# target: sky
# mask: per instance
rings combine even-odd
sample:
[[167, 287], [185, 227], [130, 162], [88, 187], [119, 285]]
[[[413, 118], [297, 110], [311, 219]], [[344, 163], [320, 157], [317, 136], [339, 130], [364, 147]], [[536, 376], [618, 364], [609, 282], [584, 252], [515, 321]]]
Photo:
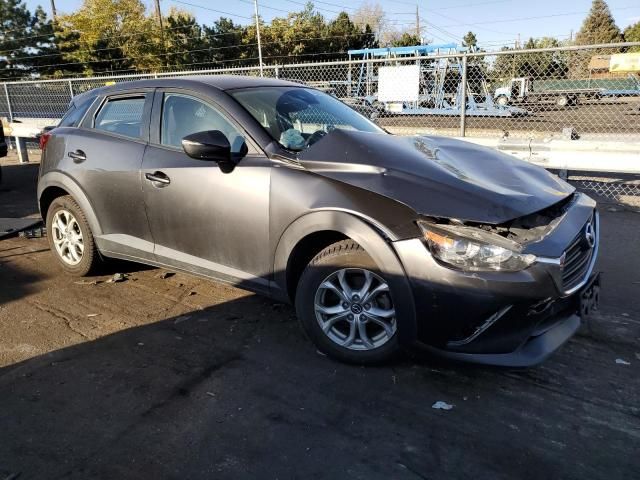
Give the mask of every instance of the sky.
[[[418, 5], [421, 22], [425, 28], [421, 31], [424, 37], [432, 43], [461, 43], [461, 37], [470, 30], [476, 34], [481, 47], [489, 50], [498, 49], [504, 45], [513, 45], [519, 36], [522, 42], [531, 37], [551, 36], [564, 41], [577, 32], [591, 5], [591, 0], [535, 0], [424, 0], [377, 0], [386, 12], [388, 22], [398, 29], [415, 29], [415, 10]], [[245, 24], [250, 22], [253, 14], [253, 0], [161, 0], [161, 7], [164, 13], [173, 6], [189, 11], [202, 23], [210, 24], [221, 16], [231, 18], [237, 23]], [[622, 30], [627, 26], [640, 20], [640, 0], [607, 0], [617, 24]], [[259, 0], [260, 16], [267, 22], [277, 16], [285, 16], [290, 12], [302, 9], [306, 0]], [[315, 5], [317, 10], [328, 18], [336, 17], [338, 11], [344, 10], [350, 13], [367, 0], [316, 0]], [[58, 13], [71, 13], [82, 4], [82, 0], [55, 0]], [[50, 14], [50, 0], [26, 0], [27, 5], [32, 9], [39, 4]], [[153, 0], [143, 0], [149, 10], [153, 12]], [[369, 0], [369, 4], [377, 1]]]

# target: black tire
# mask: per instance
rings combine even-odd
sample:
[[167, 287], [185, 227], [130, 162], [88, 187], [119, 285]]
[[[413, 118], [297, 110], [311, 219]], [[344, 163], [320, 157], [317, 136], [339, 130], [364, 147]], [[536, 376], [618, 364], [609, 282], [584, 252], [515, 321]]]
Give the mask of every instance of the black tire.
[[508, 98], [504, 95], [500, 95], [496, 100], [496, 104], [500, 106], [504, 107], [508, 106], [509, 102]]
[[[71, 196], [62, 196], [53, 200], [47, 212], [46, 218], [47, 236], [50, 248], [65, 272], [71, 275], [80, 277], [88, 275], [96, 266], [99, 262], [99, 256], [95, 244], [93, 236], [85, 215], [82, 210]], [[71, 213], [76, 221], [82, 236], [83, 250], [79, 262], [73, 265], [67, 262], [58, 251], [55, 244], [55, 235], [52, 223], [54, 218], [57, 213], [64, 210]]]
[[[295, 301], [296, 313], [303, 329], [309, 338], [320, 351], [335, 359], [348, 363], [369, 365], [382, 363], [391, 360], [400, 350], [398, 338], [397, 325], [393, 335], [388, 337], [384, 344], [367, 350], [352, 350], [335, 342], [324, 333], [316, 316], [315, 305], [316, 295], [322, 283], [333, 274], [345, 268], [368, 270], [386, 282], [384, 276], [371, 258], [360, 245], [351, 240], [345, 240], [330, 245], [312, 259], [302, 274], [298, 284]], [[391, 303], [393, 291], [389, 291], [388, 296]]]

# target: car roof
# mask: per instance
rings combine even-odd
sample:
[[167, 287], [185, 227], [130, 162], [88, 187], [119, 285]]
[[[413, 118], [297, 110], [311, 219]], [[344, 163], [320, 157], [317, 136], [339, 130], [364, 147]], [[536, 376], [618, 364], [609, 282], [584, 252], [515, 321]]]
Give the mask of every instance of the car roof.
[[212, 87], [218, 90], [223, 91], [246, 88], [283, 86], [294, 87], [304, 87], [304, 85], [289, 81], [271, 78], [252, 76], [228, 75], [191, 75], [187, 76], [165, 77], [159, 78], [127, 81], [90, 90], [74, 98], [74, 103], [78, 104], [85, 98], [89, 96], [94, 96], [139, 88], [189, 88], [197, 90], [203, 87], [205, 88]]

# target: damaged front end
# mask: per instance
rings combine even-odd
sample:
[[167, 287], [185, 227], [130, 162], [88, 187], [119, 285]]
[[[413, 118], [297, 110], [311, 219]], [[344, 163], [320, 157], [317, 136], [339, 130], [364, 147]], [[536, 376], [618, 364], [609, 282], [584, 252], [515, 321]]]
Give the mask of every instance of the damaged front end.
[[598, 219], [594, 201], [548, 171], [496, 151], [457, 140], [431, 137], [399, 137], [335, 130], [297, 156], [303, 168], [315, 174], [385, 197], [408, 207], [415, 213], [412, 238], [400, 236], [392, 242], [413, 290], [417, 319], [417, 340], [420, 345], [451, 358], [495, 365], [528, 366], [541, 362], [574, 334], [581, 322], [585, 297], [597, 299], [597, 278], [592, 275], [598, 248]]
[[422, 218], [418, 223], [424, 238], [394, 242], [395, 247], [405, 266], [416, 296], [417, 308], [423, 316], [419, 326], [418, 338], [423, 345], [446, 356], [483, 363], [516, 366], [526, 366], [539, 363], [567, 340], [580, 326], [580, 318], [597, 305], [599, 279], [593, 274], [598, 248], [599, 223], [594, 201], [585, 195], [576, 193], [562, 201], [538, 212], [495, 225], [429, 217]]

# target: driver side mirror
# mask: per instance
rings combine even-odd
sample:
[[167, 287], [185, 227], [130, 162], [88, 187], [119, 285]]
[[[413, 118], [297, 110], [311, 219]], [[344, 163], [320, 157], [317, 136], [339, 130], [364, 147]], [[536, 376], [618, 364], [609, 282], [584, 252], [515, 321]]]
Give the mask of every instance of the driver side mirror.
[[194, 133], [186, 136], [181, 141], [183, 149], [188, 156], [195, 159], [213, 161], [225, 163], [229, 163], [232, 161], [231, 154], [231, 146], [226, 136], [220, 130], [212, 130]]

